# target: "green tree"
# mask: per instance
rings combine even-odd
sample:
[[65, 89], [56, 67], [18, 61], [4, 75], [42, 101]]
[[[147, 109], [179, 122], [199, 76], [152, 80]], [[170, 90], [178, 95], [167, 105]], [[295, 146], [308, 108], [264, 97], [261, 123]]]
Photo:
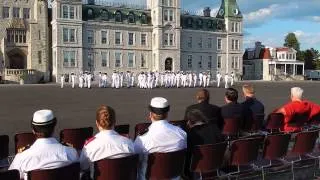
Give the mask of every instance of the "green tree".
[[285, 38], [285, 41], [284, 46], [287, 47], [293, 48], [297, 51], [299, 52], [300, 50], [300, 44], [295, 34], [293, 33], [288, 33]]
[[304, 55], [305, 59], [304, 58], [305, 64], [305, 69], [312, 69], [316, 68], [314, 66], [313, 60], [314, 62], [314, 55], [311, 49], [307, 49], [309, 50], [304, 51]]

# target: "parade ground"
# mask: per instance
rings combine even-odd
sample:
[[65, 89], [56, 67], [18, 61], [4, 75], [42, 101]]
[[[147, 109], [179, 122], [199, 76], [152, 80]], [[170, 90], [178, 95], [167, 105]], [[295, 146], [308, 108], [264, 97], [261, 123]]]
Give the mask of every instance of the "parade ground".
[[[15, 133], [31, 131], [30, 124], [32, 117], [34, 111], [47, 108], [53, 110], [58, 120], [55, 136], [58, 137], [58, 133], [61, 129], [68, 128], [73, 128], [90, 126], [95, 127], [95, 112], [99, 105], [104, 104], [108, 105], [114, 108], [116, 113], [117, 124], [131, 124], [131, 134], [133, 133], [135, 124], [147, 121], [148, 111], [147, 107], [152, 97], [160, 96], [168, 99], [170, 103], [171, 107], [169, 115], [169, 120], [181, 120], [184, 116], [185, 108], [192, 103], [196, 103], [194, 98], [197, 88], [171, 88], [173, 89], [162, 88], [149, 90], [134, 88], [110, 89], [112, 88], [100, 89], [95, 86], [91, 89], [72, 89], [69, 85], [62, 89], [56, 84], [49, 84], [45, 85], [0, 85], [0, 130], [1, 134], [6, 134], [13, 138]], [[309, 81], [307, 82], [253, 82], [256, 90], [256, 95], [265, 105], [267, 114], [288, 101], [290, 97], [290, 87], [299, 86], [305, 90], [304, 97], [309, 100], [320, 103], [320, 82]], [[225, 89], [221, 88], [209, 87], [211, 97], [210, 102], [220, 106], [224, 105], [224, 95]], [[235, 87], [240, 92], [242, 83], [237, 83]], [[10, 139], [10, 151], [13, 152], [13, 139]], [[239, 102], [243, 101], [242, 93], [240, 93]]]

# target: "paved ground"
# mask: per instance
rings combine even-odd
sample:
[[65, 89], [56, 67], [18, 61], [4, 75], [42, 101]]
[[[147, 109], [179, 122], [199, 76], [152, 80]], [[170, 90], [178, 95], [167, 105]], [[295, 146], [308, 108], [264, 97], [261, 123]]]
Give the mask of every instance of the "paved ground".
[[[69, 87], [62, 89], [57, 85], [53, 84], [47, 85], [27, 85], [23, 86], [15, 85], [0, 85], [0, 134], [6, 134], [10, 135], [11, 140], [11, 153], [13, 149], [13, 135], [17, 132], [30, 131], [30, 123], [33, 112], [39, 109], [46, 108], [54, 110], [58, 119], [58, 125], [56, 129], [56, 133], [64, 128], [71, 128], [87, 126], [94, 126], [96, 108], [103, 103], [111, 106], [116, 110], [117, 116], [117, 124], [122, 124], [127, 123], [131, 124], [131, 133], [133, 130], [133, 126], [137, 123], [146, 121], [148, 103], [153, 96], [162, 96], [168, 98], [172, 108], [169, 117], [172, 120], [178, 120], [182, 118], [186, 107], [194, 102], [194, 95], [197, 90], [193, 88], [183, 89], [156, 89], [152, 90], [130, 89], [100, 89], [96, 88], [92, 89], [72, 89]], [[302, 82], [298, 83], [288, 82], [284, 83], [254, 82], [257, 92], [257, 96], [265, 104], [267, 114], [275, 108], [288, 101], [290, 88], [294, 86], [301, 86], [305, 91], [305, 97], [320, 104], [320, 95], [319, 97], [320, 86], [320, 82]], [[209, 88], [211, 95], [211, 104], [224, 105], [224, 89], [213, 88]], [[239, 83], [235, 87], [240, 90], [241, 84]], [[244, 98], [240, 96], [240, 102]]]

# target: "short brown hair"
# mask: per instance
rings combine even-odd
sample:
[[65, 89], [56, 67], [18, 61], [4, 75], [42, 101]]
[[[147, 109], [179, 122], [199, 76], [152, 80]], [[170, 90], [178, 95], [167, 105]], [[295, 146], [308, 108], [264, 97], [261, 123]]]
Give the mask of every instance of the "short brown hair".
[[114, 109], [110, 107], [105, 105], [102, 105], [97, 109], [96, 114], [96, 120], [100, 127], [102, 127], [104, 129], [112, 129], [116, 122], [116, 117]]
[[196, 99], [199, 101], [209, 101], [210, 97], [209, 93], [207, 89], [200, 89], [196, 94]]
[[242, 89], [244, 93], [249, 94], [253, 94], [251, 95], [255, 94], [254, 87], [253, 86], [249, 84], [244, 84], [246, 85], [243, 85]]

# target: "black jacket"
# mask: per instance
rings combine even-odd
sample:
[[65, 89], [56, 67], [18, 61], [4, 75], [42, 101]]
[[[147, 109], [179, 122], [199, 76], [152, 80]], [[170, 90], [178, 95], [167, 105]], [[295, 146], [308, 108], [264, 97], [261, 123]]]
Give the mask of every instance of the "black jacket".
[[241, 128], [244, 128], [245, 126], [245, 122], [246, 120], [250, 120], [251, 122], [252, 116], [250, 110], [245, 108], [243, 105], [236, 102], [231, 102], [221, 107], [221, 114], [224, 120], [230, 118], [237, 118], [241, 121], [240, 124]]

